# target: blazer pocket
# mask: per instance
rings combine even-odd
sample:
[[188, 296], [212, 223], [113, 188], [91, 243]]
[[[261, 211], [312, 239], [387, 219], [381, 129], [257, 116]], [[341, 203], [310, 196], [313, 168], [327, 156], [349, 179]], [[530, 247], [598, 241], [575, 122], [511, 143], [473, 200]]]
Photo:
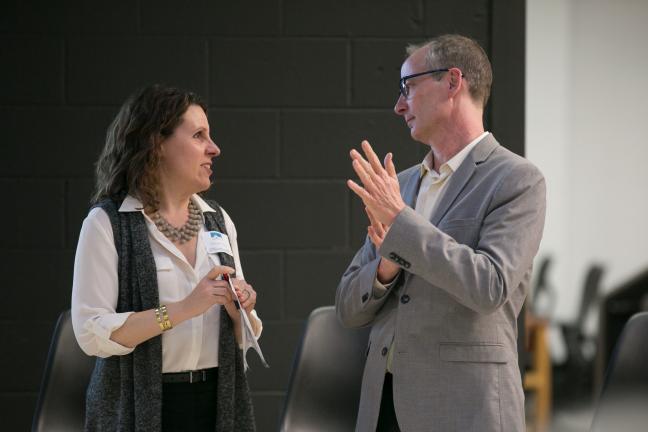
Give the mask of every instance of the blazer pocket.
[[456, 362], [499, 363], [507, 363], [509, 356], [503, 344], [466, 344], [444, 343], [439, 343], [440, 353], [440, 357], [441, 361]]

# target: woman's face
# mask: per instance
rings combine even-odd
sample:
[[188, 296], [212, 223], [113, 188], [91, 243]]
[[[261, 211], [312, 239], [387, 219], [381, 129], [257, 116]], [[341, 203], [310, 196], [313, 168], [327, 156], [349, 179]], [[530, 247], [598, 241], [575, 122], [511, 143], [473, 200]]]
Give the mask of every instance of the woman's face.
[[202, 108], [197, 105], [191, 105], [184, 114], [181, 122], [171, 136], [167, 137], [161, 144], [161, 156], [160, 175], [162, 188], [172, 188], [190, 194], [206, 190], [210, 185], [210, 176], [212, 172], [212, 159], [220, 154], [220, 150], [210, 138], [209, 126], [206, 115]]

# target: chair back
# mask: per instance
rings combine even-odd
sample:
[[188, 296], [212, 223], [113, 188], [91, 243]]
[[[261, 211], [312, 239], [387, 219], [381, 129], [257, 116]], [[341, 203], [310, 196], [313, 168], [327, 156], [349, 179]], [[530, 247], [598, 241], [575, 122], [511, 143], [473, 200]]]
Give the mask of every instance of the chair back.
[[548, 278], [548, 274], [551, 267], [552, 261], [550, 256], [544, 256], [541, 261], [537, 272], [537, 276], [534, 288], [532, 292], [534, 302], [538, 298], [539, 294], [541, 296], [547, 292], [550, 288]]
[[632, 316], [625, 326], [615, 347], [607, 372], [595, 413], [591, 431], [621, 431], [625, 432], [644, 431], [648, 430], [648, 345], [647, 341], [648, 329], [648, 312], [642, 312]]
[[554, 315], [556, 303], [556, 291], [550, 282], [549, 274], [552, 266], [552, 257], [546, 254], [540, 261], [537, 271], [537, 275], [531, 292], [527, 299], [530, 308], [530, 312], [535, 316], [545, 318], [550, 320]]
[[366, 350], [370, 328], [356, 329], [349, 329], [342, 327], [338, 320], [333, 305], [316, 309], [310, 314], [299, 346], [295, 356], [280, 428], [282, 432], [336, 431], [341, 432], [355, 430], [363, 371], [366, 358]]
[[600, 292], [601, 282], [604, 271], [604, 269], [601, 265], [593, 264], [588, 270], [585, 280], [577, 321], [577, 324], [581, 330], [590, 309], [598, 303], [600, 299]]
[[87, 355], [81, 350], [75, 338], [72, 327], [70, 312], [69, 309], [60, 315], [51, 342], [32, 426], [32, 432], [68, 432], [83, 431], [85, 415], [85, 399], [86, 391], [95, 362], [95, 358]]

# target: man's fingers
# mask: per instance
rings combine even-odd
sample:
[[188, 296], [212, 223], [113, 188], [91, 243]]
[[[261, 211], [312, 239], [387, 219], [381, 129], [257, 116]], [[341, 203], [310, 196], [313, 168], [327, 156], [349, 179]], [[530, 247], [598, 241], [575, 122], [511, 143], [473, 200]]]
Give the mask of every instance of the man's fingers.
[[377, 244], [377, 241], [375, 233], [372, 226], [368, 226], [367, 229], [368, 235], [372, 243], [375, 245]]
[[372, 243], [376, 244], [378, 239], [375, 232], [374, 228], [372, 226], [368, 226], [367, 228], [368, 234], [369, 237], [372, 242]]
[[378, 235], [381, 239], [385, 236], [386, 232], [384, 225], [379, 221], [377, 219], [374, 215], [372, 211], [367, 207], [365, 207], [365, 211], [371, 223], [371, 225], [377, 236]]
[[[364, 201], [366, 197], [371, 196], [371, 192], [374, 190], [373, 183], [367, 178], [367, 174], [354, 162], [353, 164], [353, 168], [360, 179], [364, 186], [364, 188], [352, 180], [347, 180], [347, 185]], [[357, 187], [355, 190], [351, 185], [351, 183]], [[361, 189], [362, 191], [358, 190]]]
[[369, 209], [369, 208], [365, 206], [365, 211], [370, 221], [372, 227], [379, 233], [380, 225], [375, 218], [373, 214]]
[[372, 226], [375, 225], [375, 220], [372, 214], [367, 206], [365, 206], [364, 209], [367, 215]]
[[370, 206], [371, 204], [376, 203], [372, 197], [369, 192], [368, 192], [361, 186], [352, 180], [347, 180], [347, 185], [363, 202], [366, 207]]
[[393, 155], [390, 151], [385, 157], [385, 161], [384, 162], [386, 171], [390, 177], [397, 179], [397, 174], [395, 166], [393, 162]]
[[[378, 171], [358, 152], [354, 148], [351, 152], [351, 156], [353, 160], [352, 164], [355, 170], [360, 177], [360, 173], [358, 173], [358, 168], [362, 169], [365, 173], [368, 179], [374, 183], [381, 180], [381, 173], [385, 171], [380, 166]], [[364, 184], [365, 181], [361, 178]]]
[[375, 193], [376, 187], [371, 177], [370, 173], [368, 173], [366, 168], [370, 168], [365, 160], [364, 163], [368, 165], [365, 167], [359, 160], [353, 160], [352, 166], [354, 170], [363, 184], [366, 191], [370, 194]]
[[207, 275], [207, 278], [211, 279], [215, 279], [216, 278], [220, 275], [227, 274], [231, 274], [235, 272], [235, 269], [232, 268], [228, 266], [218, 265], [219, 266], [214, 266]]
[[347, 185], [359, 198], [363, 200], [366, 206], [367, 205], [367, 201], [371, 199], [371, 197], [369, 193], [362, 187], [352, 180], [347, 180]]
[[353, 159], [352, 165], [358, 165], [361, 169], [365, 171], [368, 176], [372, 176], [376, 177], [377, 175], [374, 170], [371, 164], [366, 160], [354, 149], [351, 151], [352, 157], [352, 161]]
[[374, 172], [379, 175], [384, 169], [379, 159], [374, 151], [368, 141], [364, 140], [361, 144], [363, 150], [367, 158], [367, 160], [371, 165]]

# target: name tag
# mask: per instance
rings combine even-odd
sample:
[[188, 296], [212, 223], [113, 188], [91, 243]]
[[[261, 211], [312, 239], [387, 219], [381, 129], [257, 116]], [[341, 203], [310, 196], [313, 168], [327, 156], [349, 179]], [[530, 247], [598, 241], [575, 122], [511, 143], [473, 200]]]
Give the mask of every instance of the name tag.
[[203, 235], [203, 239], [207, 253], [225, 253], [233, 257], [233, 254], [229, 240], [228, 236], [224, 234], [217, 231], [209, 231], [202, 234]]

